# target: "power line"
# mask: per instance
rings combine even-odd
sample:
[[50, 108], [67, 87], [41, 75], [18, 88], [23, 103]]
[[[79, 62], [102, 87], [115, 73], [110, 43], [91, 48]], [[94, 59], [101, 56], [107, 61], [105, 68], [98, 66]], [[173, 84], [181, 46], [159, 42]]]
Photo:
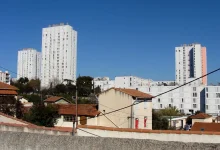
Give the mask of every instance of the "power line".
[[[155, 98], [162, 95], [177, 89], [193, 82], [207, 76], [216, 72], [220, 70], [220, 68], [217, 69], [212, 71], [204, 75], [193, 80], [183, 84], [179, 86], [165, 92], [159, 94], [151, 98]], [[114, 110], [106, 113], [104, 114], [106, 115], [119, 111], [133, 106], [143, 102], [145, 101], [139, 101], [139, 102], [126, 106], [119, 109]], [[100, 115], [99, 116], [95, 116], [95, 117], [99, 117], [104, 115]], [[89, 118], [87, 119], [91, 119], [93, 118]], [[80, 121], [79, 119], [78, 121]]]
[[118, 128], [119, 128], [113, 121], [106, 116], [105, 115], [105, 114], [101, 112], [108, 120]]
[[94, 134], [90, 132], [84, 130], [80, 128], [77, 129], [80, 130], [86, 133], [93, 135], [97, 137], [101, 137], [101, 136]]

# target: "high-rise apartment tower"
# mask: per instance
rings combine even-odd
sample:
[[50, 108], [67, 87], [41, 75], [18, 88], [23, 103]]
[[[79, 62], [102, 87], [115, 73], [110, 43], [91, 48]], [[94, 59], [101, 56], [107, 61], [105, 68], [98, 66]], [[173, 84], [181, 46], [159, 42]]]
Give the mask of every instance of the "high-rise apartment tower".
[[[185, 44], [183, 45], [175, 48], [175, 58], [176, 68], [175, 72], [176, 76], [176, 82], [179, 84], [183, 84], [187, 82], [191, 81], [196, 78], [200, 77], [206, 74], [207, 74], [207, 62], [206, 51], [206, 47], [202, 47], [201, 44], [191, 44], [187, 45]], [[203, 78], [195, 82], [198, 85], [207, 85], [207, 77], [203, 77]]]
[[43, 28], [42, 33], [42, 57], [41, 78], [41, 87], [43, 87], [47, 88], [56, 84], [64, 82], [65, 79], [76, 81], [77, 52], [77, 33], [70, 25], [61, 23], [62, 24], [51, 25], [47, 28]]

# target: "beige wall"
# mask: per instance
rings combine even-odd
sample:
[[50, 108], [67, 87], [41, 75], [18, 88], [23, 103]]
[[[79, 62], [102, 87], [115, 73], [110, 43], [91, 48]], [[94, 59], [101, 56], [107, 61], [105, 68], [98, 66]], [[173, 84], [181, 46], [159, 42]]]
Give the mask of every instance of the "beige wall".
[[[200, 132], [196, 133], [190, 134], [192, 132], [188, 131], [182, 131], [182, 133], [180, 134], [173, 133], [169, 132], [165, 133], [159, 132], [155, 133], [151, 132], [146, 133], [142, 132], [143, 133], [135, 132], [127, 132], [103, 130], [95, 129], [82, 128], [83, 130], [96, 135], [103, 137], [120, 138], [139, 139], [148, 139], [162, 141], [170, 141], [187, 142], [210, 143], [220, 143], [220, 135], [216, 134], [217, 135], [209, 134], [203, 134]], [[78, 136], [95, 136], [90, 134], [89, 134], [80, 130], [78, 130], [77, 133]], [[183, 133], [186, 132], [185, 134]]]
[[[171, 125], [173, 128], [174, 124], [177, 129], [181, 128], [181, 126], [182, 124], [180, 123], [183, 122], [183, 126], [182, 127], [184, 127], [186, 124], [186, 118], [182, 119], [181, 118], [179, 119], [171, 120]], [[170, 126], [170, 122], [169, 120], [169, 124]], [[176, 126], [175, 124], [176, 121]]]
[[212, 117], [204, 119], [192, 119], [192, 125], [196, 122], [210, 122], [211, 124], [212, 120]]
[[70, 103], [64, 100], [65, 99], [60, 99], [60, 100], [55, 102], [55, 104], [68, 104]]
[[[114, 89], [111, 89], [99, 95], [99, 111], [107, 113], [116, 110], [130, 105], [134, 102], [133, 97], [129, 95]], [[123, 128], [131, 128], [131, 107], [109, 114], [106, 114], [106, 116], [101, 115], [103, 116], [98, 117], [98, 126], [115, 127], [115, 125], [111, 122], [114, 122], [118, 127]], [[134, 117], [139, 119], [139, 128], [144, 128], [144, 116], [147, 116], [147, 125], [146, 129], [152, 129], [152, 102], [147, 102], [145, 103], [141, 103], [133, 107]], [[132, 128], [136, 127], [135, 126], [135, 119], [133, 119], [133, 124]], [[106, 117], [107, 117], [112, 121], [109, 121]]]

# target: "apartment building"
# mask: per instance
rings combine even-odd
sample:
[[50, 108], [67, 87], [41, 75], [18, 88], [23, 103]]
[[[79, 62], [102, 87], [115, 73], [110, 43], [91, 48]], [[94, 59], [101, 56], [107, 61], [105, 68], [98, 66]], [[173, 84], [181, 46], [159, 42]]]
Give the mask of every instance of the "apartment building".
[[110, 80], [110, 78], [108, 77], [96, 77], [96, 79], [95, 77], [93, 81], [94, 83], [94, 87], [98, 87], [99, 86], [102, 92], [103, 91], [104, 91], [115, 86], [115, 84], [114, 80]]
[[17, 69], [17, 79], [21, 78], [22, 77], [27, 77], [29, 79], [36, 79], [40, 78], [41, 64], [41, 53], [36, 50], [37, 49], [30, 48], [26, 48], [19, 51], [18, 52]]
[[1, 70], [0, 73], [0, 82], [7, 83], [5, 84], [10, 84], [10, 75], [8, 71], [2, 72]]
[[220, 86], [206, 86], [205, 91], [205, 112], [214, 116], [220, 115]]
[[[194, 79], [202, 76], [206, 74], [207, 74], [207, 64], [206, 51], [206, 47], [202, 47], [201, 44], [197, 44], [193, 43], [194, 44], [185, 44], [179, 47], [176, 47], [175, 50], [175, 64], [176, 68], [175, 72], [176, 76], [176, 82], [179, 84], [183, 84], [193, 80]], [[197, 85], [207, 85], [207, 77], [203, 77], [203, 78], [195, 82]]]
[[41, 76], [42, 82], [41, 86], [44, 87], [48, 87], [52, 84], [55, 84], [54, 80], [55, 81], [61, 83], [66, 79], [67, 79], [75, 81], [76, 79], [77, 54], [77, 33], [75, 30], [74, 31], [72, 26], [68, 25], [68, 24], [61, 23], [59, 24], [51, 25], [47, 28], [43, 28], [42, 33], [42, 59]]

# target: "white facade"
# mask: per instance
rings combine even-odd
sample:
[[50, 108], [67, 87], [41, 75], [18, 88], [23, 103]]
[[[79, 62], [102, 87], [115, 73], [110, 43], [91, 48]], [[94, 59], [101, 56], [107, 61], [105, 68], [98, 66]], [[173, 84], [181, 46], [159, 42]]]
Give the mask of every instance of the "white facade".
[[102, 92], [103, 91], [104, 91], [115, 86], [115, 85], [114, 82], [115, 84], [114, 80], [110, 80], [110, 78], [109, 77], [105, 77], [101, 78], [102, 77], [96, 77], [98, 78], [94, 78], [94, 86], [95, 88], [99, 86]]
[[0, 82], [3, 82], [7, 84], [10, 84], [10, 75], [8, 71], [2, 72], [1, 70], [0, 73]]
[[42, 33], [42, 59], [41, 76], [42, 82], [41, 86], [44, 87], [49, 87], [51, 83], [55, 84], [55, 80], [60, 83], [64, 81], [64, 79], [74, 80], [75, 81], [76, 80], [77, 52], [77, 32], [69, 25], [65, 25], [61, 23], [61, 24], [49, 26], [48, 28], [43, 28]]
[[[153, 105], [153, 109], [165, 109], [163, 108], [174, 106], [182, 112], [182, 113], [189, 114], [195, 113], [197, 111], [203, 111], [204, 113], [205, 98], [204, 94], [205, 94], [204, 90], [204, 86], [199, 86], [195, 87], [191, 86], [186, 86], [179, 88], [164, 94], [155, 98], [154, 97], [152, 101]], [[150, 86], [146, 87], [140, 87], [139, 90], [143, 92], [151, 94], [152, 96], [156, 96], [160, 94], [168, 91], [177, 87], [178, 86], [154, 86], [148, 87]]]
[[[202, 76], [206, 74], [207, 73], [206, 54], [206, 48], [201, 46], [201, 44], [192, 44], [186, 45], [187, 44], [175, 48], [175, 55], [176, 71], [175, 69], [176, 77], [176, 82], [179, 84], [183, 84], [188, 82], [194, 79]], [[205, 77], [195, 82], [198, 85], [207, 85], [207, 77]]]
[[20, 51], [18, 51], [17, 71], [17, 79], [21, 78], [22, 77], [27, 77], [29, 79], [36, 79], [40, 78], [40, 73], [41, 61], [40, 63], [41, 57], [41, 53], [36, 50], [32, 48], [28, 48]]
[[206, 100], [205, 107], [205, 113], [207, 113], [214, 116], [220, 115], [220, 86], [206, 86], [205, 91], [205, 96]]

